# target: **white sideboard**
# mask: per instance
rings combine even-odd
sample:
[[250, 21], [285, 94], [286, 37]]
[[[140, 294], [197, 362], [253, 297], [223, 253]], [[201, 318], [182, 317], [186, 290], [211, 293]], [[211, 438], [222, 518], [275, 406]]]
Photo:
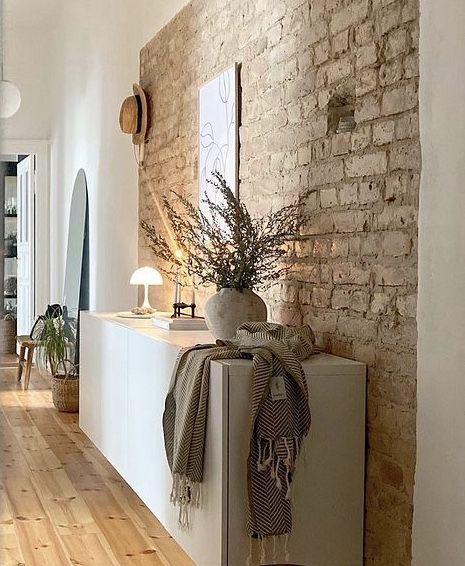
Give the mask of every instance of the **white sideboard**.
[[[165, 457], [162, 429], [162, 416], [173, 365], [180, 348], [214, 341], [208, 332], [170, 332], [150, 327], [150, 321], [121, 319], [111, 314], [82, 313], [81, 326], [80, 426], [198, 566], [244, 566], [249, 551], [245, 528], [246, 506], [246, 463], [249, 433], [251, 361], [235, 360], [212, 363], [205, 459], [205, 474], [202, 489], [202, 507], [192, 511], [190, 531], [178, 527], [177, 510], [170, 504], [171, 476]], [[312, 429], [305, 444], [306, 460], [300, 462], [294, 489], [295, 513], [294, 529], [290, 541], [291, 560], [310, 566], [361, 566], [363, 562], [363, 515], [365, 416], [365, 365], [326, 354], [318, 354], [304, 362], [311, 397]]]

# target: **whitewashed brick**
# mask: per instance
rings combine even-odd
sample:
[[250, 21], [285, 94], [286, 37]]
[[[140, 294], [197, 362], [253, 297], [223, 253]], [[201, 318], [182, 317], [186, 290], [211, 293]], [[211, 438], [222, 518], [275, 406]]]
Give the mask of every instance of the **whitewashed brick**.
[[312, 305], [316, 307], [329, 307], [331, 300], [331, 290], [326, 288], [318, 287], [314, 287], [312, 294]]
[[376, 145], [384, 145], [390, 143], [394, 140], [395, 130], [395, 122], [391, 120], [387, 121], [383, 121], [373, 125], [373, 143]]
[[359, 188], [359, 202], [362, 204], [366, 204], [378, 201], [381, 196], [381, 183], [377, 181], [365, 181], [360, 183]]
[[337, 81], [339, 81], [347, 77], [351, 74], [352, 68], [351, 60], [347, 56], [347, 58], [338, 59], [329, 64], [326, 69], [326, 73], [328, 84], [331, 84]]
[[333, 291], [332, 300], [332, 308], [337, 310], [341, 309], [345, 309], [349, 308], [350, 302], [350, 291], [342, 288], [338, 288]]
[[333, 163], [325, 163], [312, 167], [310, 171], [310, 186], [314, 187], [317, 186], [331, 183], [335, 183], [344, 179], [343, 162], [344, 161], [340, 160]]
[[332, 145], [332, 151], [333, 155], [337, 156], [349, 153], [351, 142], [351, 135], [348, 131], [344, 133], [340, 133], [333, 136]]
[[345, 257], [348, 255], [349, 250], [349, 246], [348, 239], [344, 238], [337, 238], [332, 241], [331, 248], [331, 254], [332, 258]]
[[362, 69], [365, 67], [376, 64], [378, 60], [377, 48], [375, 44], [372, 43], [359, 48], [357, 51], [356, 60], [356, 65], [357, 69]]
[[353, 152], [356, 152], [364, 149], [368, 147], [371, 141], [371, 125], [367, 125], [362, 127], [358, 127], [356, 131], [352, 133], [351, 142], [351, 148]]
[[340, 33], [333, 38], [333, 53], [335, 56], [339, 56], [347, 50], [349, 46], [349, 31], [345, 30]]
[[401, 169], [406, 170], [412, 169], [415, 170], [419, 170], [421, 166], [421, 151], [419, 143], [407, 142], [396, 146], [391, 150], [390, 157], [390, 162], [391, 170]]
[[399, 28], [390, 33], [387, 38], [384, 50], [384, 56], [386, 60], [394, 58], [403, 53], [407, 50], [408, 46], [408, 38], [406, 29], [402, 28]]
[[361, 156], [353, 156], [347, 159], [345, 162], [346, 173], [348, 177], [359, 177], [376, 175], [380, 175], [387, 172], [387, 156], [385, 152], [378, 152], [363, 155]]
[[337, 193], [335, 188], [331, 188], [320, 191], [320, 200], [322, 208], [327, 208], [336, 206], [338, 204], [337, 197]]
[[362, 21], [366, 17], [368, 10], [368, 0], [363, 0], [358, 2], [352, 2], [345, 8], [335, 13], [332, 18], [330, 26], [332, 34], [335, 34], [341, 31]]
[[412, 83], [405, 86], [402, 86], [388, 91], [383, 94], [381, 109], [384, 116], [401, 113], [412, 109], [418, 105], [418, 94], [416, 86]]
[[417, 299], [416, 295], [407, 295], [398, 297], [396, 303], [397, 309], [400, 315], [406, 317], [415, 318], [417, 311]]
[[358, 197], [357, 191], [357, 187], [358, 187], [357, 183], [345, 183], [339, 192], [339, 196], [340, 204], [343, 205], [352, 204], [356, 202]]
[[314, 51], [314, 62], [316, 65], [320, 65], [328, 60], [330, 55], [330, 44], [328, 40], [324, 40], [315, 46]]
[[374, 293], [372, 298], [371, 305], [371, 311], [375, 314], [383, 314], [385, 313], [390, 301], [389, 296], [383, 293]]
[[411, 246], [411, 235], [401, 232], [389, 232], [385, 234], [384, 233], [382, 247], [383, 245], [383, 251], [385, 255], [394, 256], [396, 257], [406, 255], [410, 252]]
[[336, 232], [341, 233], [354, 232], [363, 231], [365, 224], [368, 220], [367, 212], [363, 211], [347, 211], [343, 212], [337, 212], [333, 213], [333, 219]]

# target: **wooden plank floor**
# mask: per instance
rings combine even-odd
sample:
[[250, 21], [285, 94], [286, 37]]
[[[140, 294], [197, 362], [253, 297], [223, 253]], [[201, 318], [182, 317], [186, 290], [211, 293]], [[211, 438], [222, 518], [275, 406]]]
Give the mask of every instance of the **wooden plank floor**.
[[194, 565], [142, 502], [78, 427], [78, 416], [57, 412], [53, 406], [47, 381], [34, 371], [28, 391], [23, 391], [21, 385], [16, 382], [15, 369], [11, 367], [0, 367], [0, 565], [5, 566], [113, 566], [117, 565], [166, 566], [190, 566]]

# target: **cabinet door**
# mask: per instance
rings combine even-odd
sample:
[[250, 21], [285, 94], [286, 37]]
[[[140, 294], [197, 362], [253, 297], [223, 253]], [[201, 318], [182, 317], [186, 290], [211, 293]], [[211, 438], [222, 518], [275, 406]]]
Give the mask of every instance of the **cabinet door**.
[[121, 475], [125, 476], [127, 460], [127, 425], [128, 421], [127, 408], [127, 363], [128, 329], [115, 324], [102, 322], [103, 330], [103, 337], [101, 351], [101, 360], [102, 360], [100, 381], [101, 387], [101, 413], [100, 417], [101, 425], [101, 451]]
[[81, 327], [80, 423], [81, 428], [116, 469], [123, 475], [126, 469], [127, 455], [126, 445], [127, 439], [127, 329], [88, 314], [82, 312]]
[[227, 421], [227, 388], [223, 386], [224, 376], [220, 364], [212, 364], [208, 410], [204, 467], [204, 480], [202, 484], [202, 506], [191, 510], [191, 525], [189, 531], [178, 526], [178, 509], [170, 503], [172, 479], [166, 459], [162, 426], [162, 417], [173, 370], [179, 347], [167, 341], [156, 340], [129, 330], [128, 347], [129, 356], [128, 373], [128, 462], [126, 480], [179, 544], [198, 566], [220, 566], [226, 563], [226, 495], [227, 441], [226, 435]]
[[80, 319], [80, 382], [79, 393], [80, 397], [79, 420], [79, 426], [99, 449], [101, 445], [101, 390], [100, 377], [102, 333], [102, 323], [98, 318], [83, 312]]
[[130, 484], [163, 523], [167, 519], [162, 515], [171, 510], [169, 503], [169, 494], [171, 490], [171, 475], [165, 456], [162, 420], [165, 399], [168, 389], [173, 367], [179, 348], [174, 346], [133, 332], [129, 332], [128, 345], [130, 356], [128, 371], [128, 460], [127, 480]]

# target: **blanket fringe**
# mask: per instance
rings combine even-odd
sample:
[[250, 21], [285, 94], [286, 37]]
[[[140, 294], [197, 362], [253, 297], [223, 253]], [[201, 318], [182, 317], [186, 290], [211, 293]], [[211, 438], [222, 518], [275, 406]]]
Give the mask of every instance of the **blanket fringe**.
[[274, 563], [289, 562], [290, 558], [289, 547], [289, 534], [284, 534], [264, 537], [259, 535], [254, 538], [249, 536], [249, 549], [248, 556], [246, 560], [246, 566], [256, 566], [267, 563], [268, 560]]
[[188, 529], [190, 525], [190, 512], [192, 507], [200, 507], [201, 497], [201, 483], [191, 481], [186, 475], [177, 474], [173, 474], [173, 479], [172, 488], [170, 496], [170, 501], [179, 508], [178, 522], [181, 527]]
[[[301, 440], [297, 437], [293, 437], [287, 438], [285, 437], [277, 440], [271, 439], [258, 439], [257, 471], [264, 471], [269, 470], [270, 475], [279, 490], [283, 488], [279, 471], [281, 465], [285, 465], [285, 472], [284, 476], [286, 481], [285, 487], [286, 491], [286, 499], [290, 500], [292, 487], [290, 479], [294, 473], [301, 448]], [[277, 446], [281, 444], [286, 452], [286, 457], [281, 456]]]

